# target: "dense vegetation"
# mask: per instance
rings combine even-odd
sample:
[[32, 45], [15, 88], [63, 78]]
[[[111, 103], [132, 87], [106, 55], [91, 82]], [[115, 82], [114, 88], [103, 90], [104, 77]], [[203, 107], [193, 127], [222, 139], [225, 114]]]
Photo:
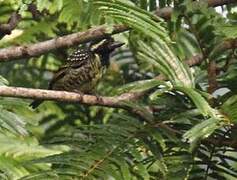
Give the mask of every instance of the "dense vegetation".
[[[229, 179], [237, 179], [237, 142], [236, 138], [237, 104], [236, 86], [237, 76], [237, 7], [233, 0], [226, 0], [219, 4], [214, 0], [197, 2], [192, 0], [130, 0], [4, 0], [0, 1], [0, 50], [8, 47], [32, 44], [77, 32], [86, 31], [90, 28], [105, 25], [108, 34], [112, 32], [115, 24], [124, 25], [130, 30], [114, 34], [113, 38], [126, 43], [124, 47], [112, 54], [110, 68], [97, 87], [97, 95], [106, 96], [117, 96], [125, 93], [140, 94], [139, 98], [123, 102], [116, 108], [98, 106], [76, 103], [51, 101], [44, 102], [38, 109], [32, 110], [29, 106], [31, 100], [9, 97], [0, 98], [0, 179], [114, 179], [118, 180], [141, 179]], [[2, 87], [7, 86], [47, 89], [47, 85], [53, 74], [64, 61], [69, 53], [79, 45], [66, 48], [59, 48], [36, 57], [27, 57], [16, 60], [12, 59], [5, 62], [0, 59], [0, 97]], [[15, 11], [19, 17], [15, 26], [8, 32], [4, 32], [1, 28], [1, 24], [7, 24], [10, 17]], [[9, 37], [4, 35], [12, 33]]]

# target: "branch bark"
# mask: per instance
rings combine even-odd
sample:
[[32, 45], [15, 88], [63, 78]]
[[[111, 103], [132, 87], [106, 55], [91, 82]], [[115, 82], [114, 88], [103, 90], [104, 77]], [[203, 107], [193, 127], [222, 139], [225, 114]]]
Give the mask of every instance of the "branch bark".
[[212, 94], [217, 88], [218, 87], [217, 76], [217, 72], [216, 74], [217, 69], [215, 60], [211, 60], [208, 65], [208, 93]]
[[[158, 7], [155, 13], [156, 15], [161, 17], [165, 19], [170, 19], [171, 15], [173, 11], [173, 8], [171, 7], [167, 7], [160, 9]], [[214, 7], [221, 6], [229, 4], [236, 3], [236, 0], [207, 0], [207, 3], [209, 7]]]
[[[0, 39], [4, 37], [6, 35], [7, 35], [11, 34], [12, 30], [14, 30], [17, 26], [19, 22], [20, 22], [22, 18], [20, 14], [19, 15], [18, 11], [12, 13], [10, 19], [9, 17], [8, 23], [4, 24], [0, 24]], [[37, 9], [36, 5], [32, 3], [28, 5], [28, 11], [31, 12], [32, 15], [34, 19], [38, 20], [41, 14], [40, 13]]]
[[0, 62], [2, 61], [6, 61], [23, 58], [34, 57], [56, 49], [73, 46], [73, 45], [85, 43], [93, 40], [97, 40], [105, 38], [113, 34], [123, 32], [128, 30], [129, 28], [123, 25], [115, 25], [112, 32], [109, 31], [105, 26], [101, 26], [94, 28], [92, 28], [84, 32], [72, 33], [74, 34], [67, 35], [49, 40], [42, 42], [37, 43], [35, 44], [12, 47], [1, 49], [0, 50]]
[[18, 87], [14, 87], [0, 86], [0, 96], [5, 97], [14, 97], [30, 99], [35, 99], [52, 100], [69, 102], [82, 103], [80, 104], [94, 105], [110, 107], [127, 109], [128, 108], [124, 105], [124, 101], [129, 101], [138, 99], [144, 95], [144, 93], [125, 93], [121, 95], [113, 97], [107, 97], [90, 95], [74, 93], [73, 92], [61, 91], [48, 90], [38, 89], [24, 88]]
[[145, 121], [149, 123], [151, 122], [153, 117], [147, 115], [147, 113], [140, 109], [135, 107], [132, 107], [129, 105], [125, 103], [137, 100], [143, 96], [147, 92], [141, 92], [125, 93], [118, 96], [111, 97], [99, 96], [90, 95], [64, 91], [45, 90], [41, 89], [34, 89], [28, 88], [14, 87], [0, 86], [0, 96], [5, 97], [13, 97], [29, 99], [56, 100], [54, 101], [68, 102], [77, 103], [96, 106], [100, 106], [114, 108], [120, 108], [128, 111], [138, 116], [144, 120]]
[[28, 11], [31, 12], [32, 16], [35, 20], [39, 20], [42, 14], [37, 8], [38, 7], [34, 4], [32, 3], [28, 5]]
[[208, 6], [210, 7], [214, 7], [221, 6], [229, 4], [236, 3], [236, 0], [208, 0]]
[[11, 34], [11, 32], [14, 28], [15, 30], [15, 28], [21, 19], [21, 15], [16, 12], [13, 12], [11, 16], [8, 21], [9, 22], [5, 24], [1, 24], [0, 27], [0, 39], [4, 36], [8, 34]]

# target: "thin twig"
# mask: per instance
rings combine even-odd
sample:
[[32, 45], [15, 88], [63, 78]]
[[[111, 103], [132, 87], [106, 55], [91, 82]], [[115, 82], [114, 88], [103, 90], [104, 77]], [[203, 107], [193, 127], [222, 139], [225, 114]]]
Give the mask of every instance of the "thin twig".
[[[171, 15], [173, 11], [173, 8], [171, 7], [167, 7], [160, 9], [158, 7], [155, 13], [156, 15], [161, 17], [165, 19], [170, 19]], [[208, 0], [206, 1], [209, 7], [214, 7], [221, 6], [229, 4], [236, 3], [236, 0]]]
[[4, 36], [10, 34], [11, 34], [12, 30], [16, 28], [16, 27], [20, 21], [21, 20], [21, 16], [22, 15], [18, 14], [18, 12], [13, 12], [11, 16], [8, 21], [8, 23], [4, 24], [0, 24], [0, 39]]
[[216, 71], [217, 69], [215, 60], [211, 60], [208, 65], [208, 85], [209, 85], [208, 87], [208, 91], [210, 94], [214, 92], [217, 88], [218, 86], [217, 79], [216, 75], [217, 77]]
[[[7, 35], [11, 34], [12, 30], [14, 30], [17, 26], [19, 22], [20, 22], [22, 18], [20, 14], [18, 12], [18, 10], [14, 12], [11, 15], [11, 16], [6, 24], [0, 24], [0, 39], [4, 37], [6, 35]], [[34, 19], [38, 20], [41, 14], [37, 9], [36, 5], [32, 3], [28, 5], [28, 11], [31, 12], [32, 15]]]
[[214, 144], [210, 153], [209, 161], [206, 162], [208, 163], [207, 166], [205, 173], [205, 180], [209, 179], [208, 178], [208, 174], [210, 167], [210, 166], [212, 162], [213, 154], [214, 156], [216, 146]]
[[38, 10], [36, 5], [32, 3], [28, 5], [28, 11], [31, 12], [33, 18], [36, 20], [40, 19], [41, 15], [42, 15], [40, 11]]
[[208, 6], [210, 7], [214, 7], [221, 6], [233, 3], [236, 3], [236, 0], [207, 0]]

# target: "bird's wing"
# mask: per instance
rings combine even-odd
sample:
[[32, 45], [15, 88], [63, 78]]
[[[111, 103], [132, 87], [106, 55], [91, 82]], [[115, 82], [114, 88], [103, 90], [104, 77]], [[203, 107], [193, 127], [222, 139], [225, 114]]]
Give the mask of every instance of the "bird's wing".
[[74, 68], [78, 68], [82, 66], [87, 63], [89, 62], [87, 61], [93, 57], [93, 55], [92, 51], [88, 48], [79, 48], [68, 57], [66, 62], [69, 64], [69, 67]]
[[89, 61], [87, 60], [93, 56], [93, 53], [87, 48], [78, 48], [77, 50], [70, 55], [69, 56], [66, 61], [66, 64], [60, 67], [56, 73], [54, 74], [53, 78], [50, 82], [49, 84], [49, 88], [47, 89], [52, 89], [54, 83], [56, 82], [64, 76], [66, 75], [69, 68], [77, 68], [81, 67]]
[[66, 62], [71, 64], [72, 63], [79, 63], [85, 61], [89, 58], [91, 57], [92, 53], [89, 48], [78, 48], [77, 50], [70, 55], [69, 56], [66, 61]]
[[55, 73], [51, 81], [50, 81], [48, 89], [54, 89], [52, 88], [54, 83], [58, 81], [57, 80], [61, 79], [64, 75], [65, 76], [68, 66], [65, 65], [65, 66], [60, 67], [56, 73], [55, 71]]

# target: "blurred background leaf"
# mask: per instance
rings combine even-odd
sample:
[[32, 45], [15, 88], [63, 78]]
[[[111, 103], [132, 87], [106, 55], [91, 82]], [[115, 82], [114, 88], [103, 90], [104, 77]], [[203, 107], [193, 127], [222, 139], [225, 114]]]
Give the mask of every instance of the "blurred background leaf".
[[[235, 4], [215, 8], [209, 7], [206, 2], [198, 2], [190, 0], [175, 1], [171, 0], [98, 0], [5, 0], [0, 2], [0, 23], [6, 23], [12, 13], [18, 10], [22, 14], [22, 19], [14, 31], [0, 40], [0, 48], [39, 42], [75, 32], [83, 31], [95, 26], [105, 24], [110, 28], [115, 24], [125, 24], [132, 29], [128, 32], [114, 35], [115, 39], [128, 44], [111, 55], [111, 64], [106, 74], [95, 89], [98, 95], [111, 96], [128, 92], [140, 92], [145, 91], [144, 96], [133, 102], [123, 102], [126, 106], [140, 112], [140, 116], [118, 108], [99, 107], [68, 103], [47, 101], [34, 111], [28, 107], [30, 101], [21, 99], [0, 97], [0, 179], [14, 180], [23, 179], [120, 179], [128, 180], [151, 179], [237, 179], [236, 138], [237, 129], [236, 122], [236, 71], [236, 49], [223, 49], [223, 42], [227, 40], [234, 40], [236, 36], [236, 28], [237, 16]], [[1, 63], [0, 70], [0, 86], [15, 86], [37, 88], [46, 88], [55, 71], [62, 65], [67, 57], [76, 47], [65, 49], [59, 49], [33, 58]], [[217, 85], [212, 93], [208, 89], [210, 85], [209, 62], [215, 62]], [[154, 14], [159, 8], [168, 7], [174, 7], [170, 19], [162, 19]], [[194, 66], [190, 67], [186, 64], [194, 55], [202, 55], [203, 59]], [[27, 7], [31, 3], [35, 4], [40, 15], [37, 19], [29, 12]]]

